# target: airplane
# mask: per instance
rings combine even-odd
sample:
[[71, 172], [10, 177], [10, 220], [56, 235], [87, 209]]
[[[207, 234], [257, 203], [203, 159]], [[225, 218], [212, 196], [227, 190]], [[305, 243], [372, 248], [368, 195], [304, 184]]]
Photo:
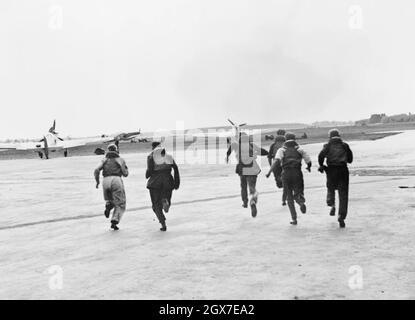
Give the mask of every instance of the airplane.
[[85, 144], [81, 142], [74, 140], [70, 140], [66, 141], [60, 137], [56, 131], [56, 120], [54, 120], [53, 125], [48, 132], [44, 134], [40, 140], [36, 142], [16, 143], [12, 143], [6, 144], [4, 143], [0, 144], [0, 150], [32, 150], [38, 153], [40, 158], [43, 158], [44, 155], [46, 159], [49, 159], [50, 152], [60, 151], [64, 151], [64, 156], [67, 157], [69, 148]]
[[45, 135], [37, 142], [16, 143], [0, 144], [0, 151], [11, 150], [32, 150], [38, 153], [39, 157], [49, 159], [50, 152], [63, 151], [64, 157], [68, 157], [68, 149], [86, 145], [96, 143], [113, 143], [117, 144], [121, 141], [127, 141], [137, 137], [141, 134], [141, 129], [137, 132], [124, 133], [120, 133], [113, 135], [104, 135], [98, 138], [91, 138], [67, 140], [62, 139], [56, 131], [56, 120], [54, 120], [53, 125]]
[[[256, 135], [260, 135], [264, 134], [265, 141], [272, 140], [274, 140], [277, 129], [275, 128], [268, 128], [264, 129], [248, 129], [246, 133], [251, 136]], [[240, 133], [244, 132], [243, 128], [241, 127], [248, 125], [245, 123], [239, 125], [235, 124], [232, 120], [228, 119], [228, 120], [231, 124], [233, 127], [233, 136], [229, 135], [228, 143], [229, 142], [230, 144], [231, 140], [231, 139], [235, 139], [232, 141], [237, 141]], [[304, 132], [301, 136], [297, 137], [297, 140], [303, 139], [307, 139], [308, 137], [306, 133]]]
[[105, 134], [100, 137], [104, 139], [107, 138], [108, 138], [108, 140], [104, 142], [109, 143], [116, 143], [122, 141], [129, 141], [136, 138], [140, 135], [141, 135], [141, 129], [138, 129], [140, 130], [136, 132], [124, 133], [118, 133], [114, 136], [105, 135]]
[[229, 143], [238, 141], [240, 133], [245, 132], [250, 136], [256, 135], [260, 135], [272, 132], [277, 129], [244, 129], [247, 125], [247, 123], [238, 124], [230, 119], [228, 117], [227, 121], [231, 124], [230, 130], [219, 130], [216, 132], [207, 132], [192, 134], [190, 129], [187, 136], [192, 137], [200, 138], [205, 137], [213, 137], [226, 138]]

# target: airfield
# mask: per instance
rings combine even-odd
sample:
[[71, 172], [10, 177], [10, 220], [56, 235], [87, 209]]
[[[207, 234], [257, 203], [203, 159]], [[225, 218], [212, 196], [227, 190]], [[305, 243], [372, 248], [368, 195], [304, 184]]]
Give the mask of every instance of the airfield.
[[[153, 212], [144, 176], [147, 150], [143, 147], [144, 152], [123, 154], [130, 169], [130, 176], [124, 180], [127, 192], [128, 209], [117, 232], [111, 231], [103, 213], [102, 189], [96, 190], [92, 172], [101, 160], [100, 156], [74, 156], [69, 158], [0, 160], [0, 299], [415, 299], [415, 189], [400, 189], [399, 186], [415, 186], [415, 131], [406, 131], [383, 139], [349, 142], [356, 158], [351, 167], [349, 215], [346, 229], [339, 229], [336, 217], [330, 217], [325, 202], [325, 176], [317, 172], [317, 155], [323, 143], [310, 143], [304, 146], [313, 159], [312, 173], [304, 172], [308, 214], [299, 213], [298, 226], [291, 226], [288, 208], [281, 206], [281, 190], [277, 190], [273, 178], [264, 178], [268, 168], [266, 158], [262, 159], [263, 170], [258, 179], [259, 200], [257, 217], [253, 220], [249, 210], [241, 207], [238, 176], [234, 172], [234, 164], [224, 165], [225, 150], [219, 150], [217, 164], [192, 163], [178, 156], [182, 187], [173, 193], [173, 205], [167, 216], [168, 232], [161, 233]], [[62, 281], [55, 283], [57, 269]]]

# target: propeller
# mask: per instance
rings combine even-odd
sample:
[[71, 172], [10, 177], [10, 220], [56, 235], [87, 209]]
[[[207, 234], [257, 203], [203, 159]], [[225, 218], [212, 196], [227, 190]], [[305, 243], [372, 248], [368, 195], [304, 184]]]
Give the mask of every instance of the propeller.
[[48, 142], [46, 138], [46, 137], [43, 138], [44, 146], [44, 152], [46, 159], [49, 159], [49, 149]]
[[232, 120], [228, 118], [227, 120], [229, 121], [235, 130], [235, 135], [234, 139], [239, 139], [238, 137], [240, 136], [241, 132], [241, 127], [248, 125], [246, 124], [248, 123], [243, 123], [238, 125], [232, 121]]
[[56, 120], [54, 120], [53, 125], [49, 130], [50, 133], [57, 134], [56, 130], [55, 132], [56, 128]]
[[231, 124], [233, 127], [238, 128], [243, 127], [241, 126], [246, 126], [247, 124], [248, 123], [243, 123], [238, 125], [233, 122], [232, 120], [228, 119], [228, 120]]
[[232, 126], [236, 127], [235, 123], [229, 119], [228, 120], [231, 124]]

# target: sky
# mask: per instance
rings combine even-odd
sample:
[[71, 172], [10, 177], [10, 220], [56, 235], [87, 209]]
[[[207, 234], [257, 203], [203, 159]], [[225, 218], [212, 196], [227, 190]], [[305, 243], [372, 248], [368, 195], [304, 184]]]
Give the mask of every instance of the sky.
[[141, 129], [145, 131], [176, 128], [176, 122], [183, 122], [186, 128], [226, 125], [228, 116], [237, 122], [253, 124], [293, 122], [308, 123], [325, 120], [349, 121], [367, 118], [373, 113], [389, 114], [415, 112], [415, 45], [413, 39], [415, 3], [409, 0], [338, 1], [328, 0], [155, 0], [151, 1], [129, 0], [34, 0], [0, 0], [0, 102], [1, 114], [0, 139], [40, 137], [57, 119], [57, 131], [66, 136], [87, 136]]

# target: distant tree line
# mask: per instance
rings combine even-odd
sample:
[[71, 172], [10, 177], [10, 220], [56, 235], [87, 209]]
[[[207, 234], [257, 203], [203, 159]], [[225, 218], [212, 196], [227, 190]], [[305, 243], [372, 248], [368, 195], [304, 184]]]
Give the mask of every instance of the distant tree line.
[[319, 122], [314, 122], [310, 125], [313, 127], [319, 128], [324, 127], [333, 127], [348, 126], [352, 126], [356, 123], [353, 121], [317, 121]]
[[388, 116], [384, 113], [378, 114], [372, 114], [370, 118], [358, 121], [356, 121], [356, 125], [378, 124], [393, 123], [414, 122], [415, 122], [415, 115], [409, 112], [408, 114], [400, 114], [396, 115]]

